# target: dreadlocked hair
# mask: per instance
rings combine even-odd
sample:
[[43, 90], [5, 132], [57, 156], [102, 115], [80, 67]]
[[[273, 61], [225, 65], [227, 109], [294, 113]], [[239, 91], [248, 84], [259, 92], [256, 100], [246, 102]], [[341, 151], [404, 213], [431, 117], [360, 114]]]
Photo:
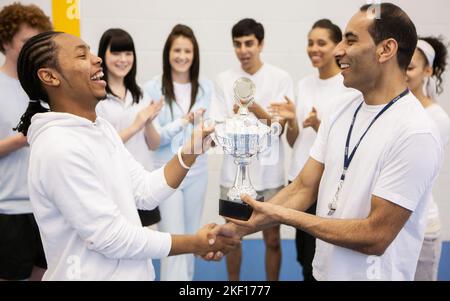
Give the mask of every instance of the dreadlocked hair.
[[51, 31], [39, 34], [29, 39], [23, 46], [19, 55], [17, 66], [18, 77], [22, 87], [30, 99], [30, 102], [25, 112], [22, 116], [18, 125], [13, 129], [24, 134], [26, 137], [33, 116], [38, 113], [48, 112], [50, 110], [41, 105], [41, 101], [45, 103], [49, 104], [49, 98], [47, 93], [43, 87], [41, 81], [38, 76], [38, 70], [42, 68], [54, 68], [59, 70], [57, 55], [58, 48], [54, 41], [54, 37], [62, 33]]

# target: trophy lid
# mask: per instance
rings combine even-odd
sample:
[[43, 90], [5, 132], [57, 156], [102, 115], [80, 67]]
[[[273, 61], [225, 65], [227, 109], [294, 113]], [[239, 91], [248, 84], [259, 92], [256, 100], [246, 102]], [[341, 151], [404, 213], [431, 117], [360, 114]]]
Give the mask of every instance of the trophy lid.
[[213, 136], [217, 144], [222, 146], [225, 152], [236, 157], [250, 157], [266, 149], [270, 146], [271, 140], [269, 136], [273, 134], [272, 127], [262, 122], [252, 114], [249, 114], [248, 107], [254, 102], [255, 86], [253, 82], [247, 78], [239, 78], [234, 84], [234, 94], [235, 100], [240, 108], [238, 113], [215, 126], [215, 132]]
[[233, 88], [235, 101], [240, 107], [239, 114], [248, 114], [247, 108], [255, 101], [254, 97], [256, 90], [255, 84], [248, 78], [242, 77], [235, 81]]

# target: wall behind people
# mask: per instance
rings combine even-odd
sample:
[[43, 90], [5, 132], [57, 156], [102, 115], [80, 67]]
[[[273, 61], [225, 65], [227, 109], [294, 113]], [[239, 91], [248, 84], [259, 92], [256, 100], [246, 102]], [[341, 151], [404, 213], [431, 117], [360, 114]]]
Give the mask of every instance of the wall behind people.
[[[323, 0], [309, 1], [287, 0], [272, 1], [264, 0], [234, 0], [222, 1], [200, 0], [187, 1], [183, 0], [99, 0], [93, 1], [79, 0], [81, 12], [81, 37], [92, 47], [92, 51], [96, 53], [100, 36], [108, 28], [119, 27], [128, 31], [133, 37], [136, 44], [138, 60], [138, 82], [143, 83], [161, 72], [161, 56], [165, 39], [174, 25], [180, 22], [189, 25], [194, 31], [200, 44], [201, 56], [201, 74], [205, 77], [212, 79], [220, 72], [238, 64], [233, 51], [231, 40], [231, 26], [245, 16], [254, 18], [263, 24], [266, 30], [265, 47], [262, 59], [282, 68], [290, 73], [296, 83], [304, 76], [314, 71], [306, 54], [307, 33], [315, 21], [322, 18], [329, 18], [343, 29], [349, 19], [366, 0], [351, 0], [343, 1]], [[415, 23], [420, 35], [446, 34], [446, 41], [450, 41], [450, 20], [447, 15], [450, 5], [449, 0], [392, 0], [392, 2], [402, 7], [410, 16]], [[444, 240], [450, 240], [450, 218], [444, 216], [450, 210], [450, 149], [448, 146], [446, 153], [446, 161], [440, 176], [434, 188], [436, 199], [442, 213]], [[204, 222], [213, 220], [221, 222], [217, 214], [217, 203], [220, 156], [212, 156], [207, 196], [205, 206]], [[450, 113], [450, 77], [447, 72], [444, 77], [444, 92], [438, 99], [441, 105]], [[33, 3], [41, 7], [47, 14], [51, 15], [51, 0], [24, 0], [23, 3]], [[0, 0], [0, 7], [11, 3], [17, 0]], [[0, 64], [3, 59], [0, 54]]]

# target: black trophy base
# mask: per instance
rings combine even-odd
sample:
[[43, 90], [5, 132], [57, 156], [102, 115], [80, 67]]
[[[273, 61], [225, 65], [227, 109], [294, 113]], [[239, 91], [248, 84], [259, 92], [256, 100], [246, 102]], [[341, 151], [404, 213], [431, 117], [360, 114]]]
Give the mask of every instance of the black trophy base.
[[[227, 218], [227, 217], [235, 219], [247, 221], [250, 217], [252, 214], [253, 208], [247, 204], [243, 202], [243, 201], [239, 203], [220, 199], [219, 202], [219, 215], [223, 216], [223, 217]], [[258, 196], [256, 200], [259, 201], [264, 201], [264, 197], [262, 196]]]

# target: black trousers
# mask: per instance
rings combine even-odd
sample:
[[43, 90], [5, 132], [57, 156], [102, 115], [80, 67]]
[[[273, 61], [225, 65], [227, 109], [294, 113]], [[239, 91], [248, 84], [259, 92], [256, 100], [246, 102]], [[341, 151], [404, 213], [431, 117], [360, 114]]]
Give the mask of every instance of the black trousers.
[[24, 280], [30, 277], [33, 267], [35, 266], [46, 269], [47, 265], [45, 256], [38, 227], [34, 218], [33, 214], [26, 214], [10, 215], [0, 214], [0, 279], [11, 280]]
[[[301, 230], [296, 229], [296, 240], [297, 258], [298, 262], [302, 265], [303, 271], [304, 281], [315, 281], [313, 274], [312, 262], [315, 254], [316, 238], [313, 236]], [[305, 212], [311, 214], [315, 214], [316, 210], [316, 201], [309, 209]]]
[[[301, 230], [296, 229], [296, 234], [295, 241], [297, 253], [297, 261], [301, 264], [304, 281], [315, 281], [313, 274], [312, 262], [315, 254], [316, 238], [313, 236]], [[315, 203], [305, 212], [307, 213], [315, 215], [316, 211], [316, 206], [317, 202], [313, 202]], [[289, 180], [289, 184], [291, 183]]]
[[149, 211], [145, 210], [138, 210], [138, 212], [141, 222], [143, 226], [149, 226], [158, 223], [161, 219], [159, 208], [158, 207], [154, 209]]

